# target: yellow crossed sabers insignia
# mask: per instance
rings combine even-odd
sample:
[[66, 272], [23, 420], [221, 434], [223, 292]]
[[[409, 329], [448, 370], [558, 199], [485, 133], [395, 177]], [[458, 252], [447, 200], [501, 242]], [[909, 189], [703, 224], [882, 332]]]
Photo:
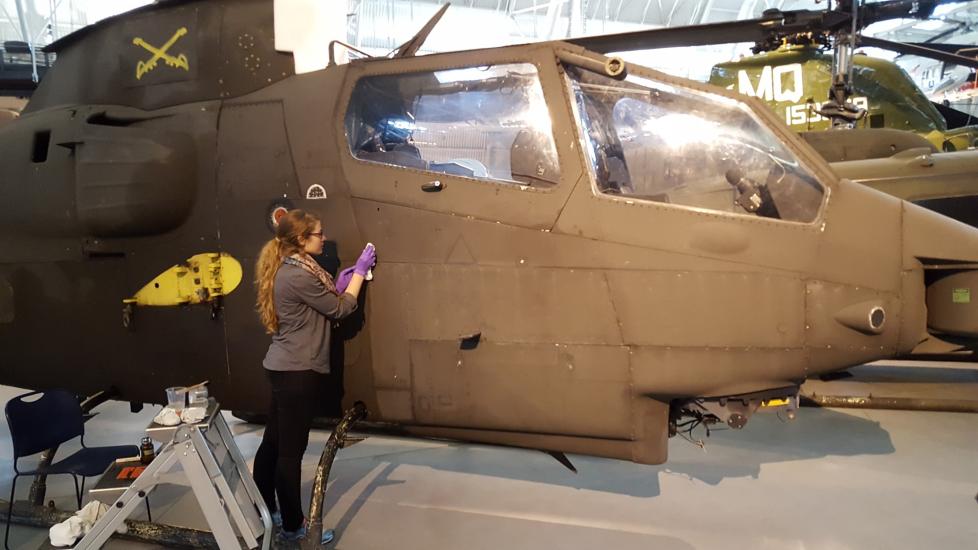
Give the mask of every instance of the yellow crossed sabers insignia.
[[180, 68], [189, 71], [189, 64], [186, 55], [182, 54], [175, 56], [170, 55], [166, 52], [172, 47], [175, 42], [188, 33], [187, 27], [181, 27], [174, 34], [162, 47], [157, 48], [147, 43], [141, 38], [137, 37], [133, 39], [133, 44], [141, 47], [154, 54], [148, 61], [141, 61], [137, 62], [136, 75], [138, 81], [142, 76], [156, 68], [158, 61], [162, 59], [169, 67]]

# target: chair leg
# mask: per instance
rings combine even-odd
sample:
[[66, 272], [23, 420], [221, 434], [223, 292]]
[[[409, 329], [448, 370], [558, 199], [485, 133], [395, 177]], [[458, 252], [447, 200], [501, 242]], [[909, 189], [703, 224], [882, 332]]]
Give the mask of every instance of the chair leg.
[[83, 500], [85, 488], [86, 477], [82, 476], [81, 485], [81, 490], [79, 494], [78, 500], [79, 502], [79, 509], [81, 509], [81, 504]]
[[10, 550], [9, 543], [9, 536], [12, 525], [11, 519], [12, 517], [12, 508], [14, 500], [16, 482], [19, 475], [15, 475], [12, 484], [9, 503], [8, 501], [7, 520], [7, 525], [5, 531], [4, 544], [5, 550]]
[[82, 508], [81, 507], [81, 494], [79, 488], [78, 480], [76, 474], [71, 474], [73, 479], [76, 496], [76, 500], [78, 509]]
[[147, 514], [147, 522], [152, 523], [151, 509], [150, 508], [149, 496], [148, 493], [145, 497], [145, 503]]

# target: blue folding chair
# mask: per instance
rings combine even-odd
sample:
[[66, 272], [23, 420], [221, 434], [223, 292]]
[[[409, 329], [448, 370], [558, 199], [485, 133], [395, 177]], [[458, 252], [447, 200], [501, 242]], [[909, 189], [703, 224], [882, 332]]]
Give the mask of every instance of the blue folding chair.
[[[11, 517], [17, 477], [31, 475], [71, 474], [74, 482], [77, 504], [80, 509], [85, 478], [102, 474], [115, 459], [139, 456], [139, 446], [131, 445], [96, 447], [87, 447], [84, 443], [84, 415], [76, 396], [65, 390], [51, 390], [43, 392], [32, 392], [13, 398], [6, 404], [5, 412], [12, 439], [15, 475], [12, 484], [7, 517]], [[56, 447], [75, 438], [79, 436], [82, 448], [73, 454], [57, 462], [52, 459], [50, 464], [39, 464], [32, 469], [21, 470], [18, 464], [19, 458], [31, 456]], [[4, 542], [5, 548], [9, 549], [9, 535], [11, 523], [8, 519]], [[82, 476], [82, 484], [79, 488], [78, 476]]]

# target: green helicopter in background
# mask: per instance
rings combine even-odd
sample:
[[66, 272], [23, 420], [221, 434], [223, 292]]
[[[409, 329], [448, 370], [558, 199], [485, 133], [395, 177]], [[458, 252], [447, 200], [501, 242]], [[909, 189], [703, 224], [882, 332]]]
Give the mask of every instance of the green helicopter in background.
[[[712, 68], [709, 83], [763, 99], [781, 116], [787, 125], [799, 132], [827, 130], [832, 127], [832, 121], [820, 111], [829, 98], [833, 80], [833, 60], [814, 40], [806, 43], [794, 44], [785, 43], [773, 51], [764, 52], [736, 61], [718, 64]], [[888, 60], [857, 54], [851, 57], [852, 74], [850, 102], [865, 113], [854, 122], [856, 128], [887, 128], [914, 132], [923, 137], [938, 149], [946, 152], [964, 150], [978, 145], [978, 124], [968, 124], [977, 121], [967, 114], [930, 101], [901, 67]]]

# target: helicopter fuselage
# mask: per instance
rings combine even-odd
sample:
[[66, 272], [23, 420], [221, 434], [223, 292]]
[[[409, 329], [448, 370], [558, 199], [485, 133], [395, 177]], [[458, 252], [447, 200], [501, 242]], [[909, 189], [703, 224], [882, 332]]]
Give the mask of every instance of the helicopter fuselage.
[[[352, 327], [346, 327], [332, 376], [342, 384], [344, 403], [365, 402], [375, 421], [389, 422], [414, 433], [660, 463], [665, 460], [670, 420], [697, 410], [729, 422], [772, 398], [793, 396], [806, 377], [908, 352], [928, 336], [928, 325], [974, 339], [972, 302], [926, 290], [951, 272], [969, 289], [978, 260], [978, 231], [883, 193], [843, 180], [760, 101], [632, 65], [621, 85], [586, 76], [606, 58], [560, 42], [398, 59], [361, 60], [302, 75], [286, 75], [246, 93], [140, 108], [141, 97], [162, 103], [179, 82], [146, 84], [113, 103], [57, 101], [39, 92], [42, 104], [0, 130], [0, 150], [5, 151], [0, 200], [6, 207], [0, 251], [0, 383], [33, 388], [67, 386], [83, 394], [115, 386], [121, 399], [161, 403], [164, 388], [206, 380], [226, 408], [261, 413], [267, 394], [261, 362], [269, 342], [254, 310], [254, 262], [280, 208], [304, 208], [320, 215], [333, 246], [324, 265], [349, 265], [367, 241], [377, 246], [379, 262]], [[654, 123], [656, 110], [685, 101], [730, 109], [777, 148], [739, 147], [724, 119], [700, 112], [712, 131], [689, 134]], [[140, 27], [132, 22], [103, 25], [88, 40], [126, 44]], [[186, 261], [201, 254], [231, 258], [241, 266], [240, 285], [222, 282], [221, 264]], [[173, 300], [150, 304], [144, 296], [175, 265]], [[381, 128], [410, 129], [411, 139], [396, 145], [375, 133]], [[464, 125], [455, 114], [467, 95], [479, 100]], [[157, 10], [179, 20], [193, 4]], [[497, 106], [510, 100], [530, 102], [530, 112]], [[48, 75], [53, 80], [71, 58], [69, 49]], [[184, 70], [160, 63], [147, 77]], [[609, 175], [624, 170], [628, 176], [609, 188]], [[640, 132], [622, 130], [641, 114]], [[414, 118], [405, 124], [388, 121], [407, 112]], [[668, 138], [675, 148], [656, 146], [656, 136]], [[504, 118], [477, 117], [498, 107]], [[266, 36], [253, 33], [258, 53]]]

